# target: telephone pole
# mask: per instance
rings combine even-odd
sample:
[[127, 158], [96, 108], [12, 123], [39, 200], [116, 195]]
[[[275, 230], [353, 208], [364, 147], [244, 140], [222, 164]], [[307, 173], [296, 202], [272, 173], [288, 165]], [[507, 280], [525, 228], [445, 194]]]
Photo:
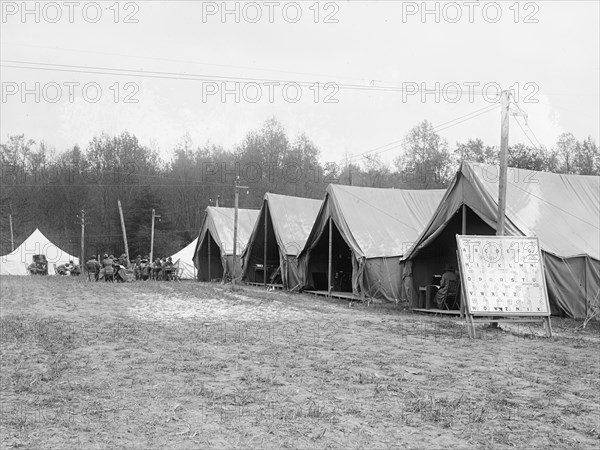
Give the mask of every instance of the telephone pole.
[[12, 214], [9, 214], [9, 224], [10, 228], [11, 246], [11, 252], [15, 251], [14, 250], [14, 242], [13, 229], [12, 218]]
[[124, 220], [123, 213], [120, 200], [118, 200], [118, 207], [119, 211], [122, 230], [124, 242], [126, 256], [128, 261], [130, 261], [128, 245], [127, 243], [126, 230]]
[[85, 259], [84, 247], [85, 229], [85, 210], [82, 209], [81, 212], [81, 252], [80, 267], [84, 267], [83, 266]]
[[[503, 90], [501, 94], [501, 131], [500, 154], [499, 184], [498, 205], [498, 212], [496, 236], [504, 236], [505, 232], [506, 198], [507, 170], [507, 158], [509, 135], [510, 90]], [[499, 328], [498, 322], [491, 322], [491, 328]], [[498, 319], [496, 316], [491, 319]]]
[[498, 206], [498, 217], [496, 235], [499, 236], [503, 236], [505, 232], [506, 197], [507, 169], [507, 158], [509, 130], [510, 91], [504, 90], [501, 95], [501, 132], [500, 155], [499, 189]]
[[161, 216], [160, 215], [156, 215], [155, 210], [156, 209], [152, 209], [152, 214], [151, 235], [151, 241], [150, 256], [150, 263], [154, 262], [153, 257], [154, 236], [155, 218], [159, 218], [160, 220]]
[[233, 266], [232, 283], [235, 287], [236, 270], [237, 264], [237, 241], [238, 221], [238, 217], [239, 189], [247, 189], [250, 187], [244, 186], [239, 186], [239, 176], [236, 176], [235, 185], [234, 215], [234, 226], [233, 249]]

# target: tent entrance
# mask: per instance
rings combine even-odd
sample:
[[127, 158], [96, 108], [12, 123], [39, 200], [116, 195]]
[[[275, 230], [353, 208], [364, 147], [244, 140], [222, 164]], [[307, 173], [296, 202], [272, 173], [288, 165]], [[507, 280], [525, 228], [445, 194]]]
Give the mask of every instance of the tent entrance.
[[[442, 232], [437, 236], [424, 248], [417, 254], [413, 260], [412, 274], [415, 292], [418, 292], [419, 287], [437, 283], [434, 279], [435, 275], [442, 276], [446, 264], [450, 264], [456, 270], [458, 270], [456, 234], [479, 235], [495, 235], [496, 231], [479, 217], [477, 214], [468, 207], [459, 208], [459, 209], [446, 225]], [[463, 231], [463, 221], [466, 229]], [[463, 219], [463, 210], [465, 216]]]
[[212, 236], [210, 232], [206, 232], [205, 236], [199, 248], [198, 254], [196, 256], [198, 263], [198, 281], [210, 281], [216, 279], [222, 279], [224, 272], [220, 248]]
[[[276, 238], [270, 213], [267, 208], [263, 208], [256, 231], [256, 235], [253, 241], [252, 246], [249, 250], [250, 254], [246, 261], [249, 266], [245, 271], [247, 281], [253, 283], [264, 283], [266, 274], [266, 283], [281, 283], [280, 263], [279, 254], [279, 246]], [[265, 239], [266, 241], [266, 262], [265, 259]]]
[[353, 273], [352, 260], [352, 251], [345, 241], [342, 235], [333, 221], [328, 221], [321, 236], [311, 251], [307, 271], [310, 286], [315, 290], [328, 290], [329, 254], [329, 227], [332, 226], [331, 239], [331, 276], [332, 290], [338, 292], [348, 292], [352, 293], [352, 277]]

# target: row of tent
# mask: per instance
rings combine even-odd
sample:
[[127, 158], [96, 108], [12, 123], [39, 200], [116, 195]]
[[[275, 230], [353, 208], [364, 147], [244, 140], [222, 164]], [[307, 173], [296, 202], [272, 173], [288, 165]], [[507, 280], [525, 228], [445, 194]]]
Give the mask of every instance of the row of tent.
[[[266, 193], [261, 210], [241, 210], [238, 224], [240, 249], [237, 265], [233, 268], [233, 209], [208, 207], [198, 240], [189, 248], [199, 280], [206, 281], [232, 276], [253, 283], [274, 282], [273, 275], [284, 288], [290, 290], [328, 290], [331, 279], [335, 291], [345, 291], [361, 298], [368, 297], [418, 304], [418, 287], [430, 283], [433, 275], [442, 273], [447, 263], [457, 267], [456, 234], [496, 235], [498, 211], [499, 168], [495, 166], [464, 162], [447, 190], [397, 190], [334, 185], [328, 186], [324, 201]], [[538, 236], [546, 272], [546, 280], [552, 314], [583, 319], [600, 294], [600, 177], [558, 174], [508, 168], [505, 234], [516, 236]]]
[[[416, 306], [419, 286], [426, 284], [448, 264], [456, 265], [456, 234], [492, 235], [496, 232], [498, 212], [498, 167], [464, 162], [447, 190], [400, 190], [328, 185], [324, 201], [266, 193], [261, 210], [238, 209], [238, 258], [233, 257], [234, 212], [232, 208], [207, 207], [198, 238], [171, 258], [183, 268], [183, 277], [203, 281], [236, 277], [251, 283], [276, 283], [289, 290], [328, 290], [331, 279], [334, 290], [350, 293], [355, 296], [408, 302]], [[506, 234], [517, 236], [538, 236], [546, 270], [546, 279], [552, 313], [577, 318], [586, 317], [589, 306], [600, 295], [600, 177], [557, 174], [509, 168], [507, 179]], [[3, 256], [0, 273], [5, 273]]]

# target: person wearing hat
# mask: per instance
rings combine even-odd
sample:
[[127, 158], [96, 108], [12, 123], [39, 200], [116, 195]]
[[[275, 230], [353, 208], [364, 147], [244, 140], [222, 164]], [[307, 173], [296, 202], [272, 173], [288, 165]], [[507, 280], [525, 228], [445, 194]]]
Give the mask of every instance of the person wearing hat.
[[94, 274], [95, 281], [98, 281], [100, 273], [101, 266], [97, 259], [95, 255], [92, 255], [90, 259], [86, 262], [86, 268], [89, 274]]
[[140, 280], [141, 278], [141, 262], [142, 260], [141, 255], [138, 255], [136, 259], [134, 261], [134, 274], [135, 280]]
[[441, 308], [446, 297], [448, 293], [449, 287], [451, 282], [457, 282], [457, 276], [451, 264], [446, 264], [445, 269], [440, 281], [440, 286], [436, 294], [435, 299], [436, 304], [438, 308]]
[[101, 273], [99, 278], [104, 278], [106, 281], [106, 275], [114, 275], [114, 267], [113, 269], [114, 261], [114, 256], [110, 255], [106, 254], [106, 252], [103, 256]]

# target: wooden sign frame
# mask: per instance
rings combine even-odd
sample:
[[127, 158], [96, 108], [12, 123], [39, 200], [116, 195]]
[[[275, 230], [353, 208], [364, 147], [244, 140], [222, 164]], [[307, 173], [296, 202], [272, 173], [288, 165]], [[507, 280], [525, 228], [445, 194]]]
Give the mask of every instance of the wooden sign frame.
[[[543, 257], [540, 250], [538, 238], [525, 236], [498, 236], [460, 235], [456, 235], [459, 272], [461, 279], [461, 310], [464, 310], [466, 320], [469, 326], [469, 334], [471, 338], [475, 338], [475, 322], [536, 322], [543, 321], [548, 338], [552, 336], [550, 318], [551, 312], [548, 297]], [[488, 245], [490, 241], [527, 241], [533, 245], [534, 251], [527, 252], [531, 255], [535, 254], [539, 256], [535, 262], [540, 272], [541, 296], [542, 309], [538, 311], [528, 310], [511, 310], [495, 307], [489, 310], [479, 310], [474, 307], [469, 291], [470, 281], [466, 275], [466, 259], [467, 255], [463, 254], [463, 244], [465, 240], [474, 241], [482, 241]], [[512, 282], [518, 290], [518, 285], [530, 285], [531, 282], [520, 283]], [[519, 259], [515, 264], [526, 264], [528, 261]], [[487, 264], [491, 264], [490, 261], [485, 262], [482, 253], [477, 256]], [[498, 247], [503, 250], [506, 246], [499, 243]], [[524, 301], [523, 297], [519, 297], [517, 301]], [[469, 255], [472, 261], [474, 255]], [[506, 258], [503, 254], [499, 258]], [[474, 320], [478, 317], [482, 320]], [[513, 296], [517, 294], [513, 291]], [[498, 263], [494, 260], [493, 264]]]

